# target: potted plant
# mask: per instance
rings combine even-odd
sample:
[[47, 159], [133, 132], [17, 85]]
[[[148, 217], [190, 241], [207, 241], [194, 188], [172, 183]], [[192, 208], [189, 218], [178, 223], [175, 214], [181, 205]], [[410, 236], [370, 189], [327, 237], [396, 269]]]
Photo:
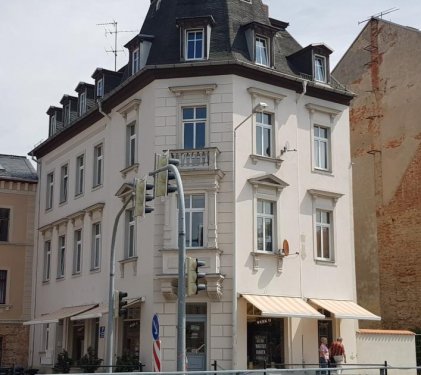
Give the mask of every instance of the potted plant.
[[70, 369], [74, 362], [72, 358], [70, 358], [68, 352], [64, 349], [62, 352], [58, 353], [56, 363], [53, 369], [54, 373], [61, 373], [66, 374], [70, 372]]
[[83, 373], [94, 373], [100, 366], [103, 360], [103, 359], [98, 358], [96, 351], [91, 347], [88, 347], [87, 352], [78, 362], [78, 367], [82, 369]]
[[116, 363], [116, 367], [115, 372], [131, 372], [135, 371], [140, 372], [142, 371], [141, 365], [137, 357], [137, 356], [128, 353], [124, 353], [121, 357], [117, 357]]

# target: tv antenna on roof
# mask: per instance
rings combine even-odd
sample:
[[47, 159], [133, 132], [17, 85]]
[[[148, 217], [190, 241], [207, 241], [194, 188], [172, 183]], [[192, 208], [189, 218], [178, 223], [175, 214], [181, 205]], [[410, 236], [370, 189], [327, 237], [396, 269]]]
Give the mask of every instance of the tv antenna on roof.
[[363, 23], [368, 21], [373, 18], [380, 18], [382, 19], [384, 15], [394, 12], [399, 10], [399, 8], [394, 7], [380, 12], [372, 15], [368, 18], [362, 21], [359, 21], [358, 24], [359, 25]]
[[140, 31], [138, 30], [118, 30], [118, 22], [114, 20], [112, 21], [114, 22], [100, 23], [96, 25], [101, 26], [105, 26], [112, 25], [114, 29], [112, 30], [105, 28], [105, 35], [110, 34], [110, 35], [114, 34], [114, 47], [109, 50], [106, 50], [106, 52], [115, 54], [114, 55], [114, 61], [115, 65], [114, 70], [117, 71], [117, 56], [119, 52], [124, 52], [124, 50], [118, 50], [117, 39], [119, 33], [135, 33]]

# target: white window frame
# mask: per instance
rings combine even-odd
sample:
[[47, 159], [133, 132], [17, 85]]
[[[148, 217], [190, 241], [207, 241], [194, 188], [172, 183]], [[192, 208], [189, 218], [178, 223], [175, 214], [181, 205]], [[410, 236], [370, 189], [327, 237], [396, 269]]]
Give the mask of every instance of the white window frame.
[[[256, 35], [255, 40], [255, 63], [258, 65], [269, 67], [270, 65], [270, 56], [269, 52], [270, 50], [269, 39], [260, 35]], [[259, 45], [259, 42], [261, 42], [262, 46]], [[263, 60], [266, 59], [266, 62]]]
[[96, 93], [98, 98], [103, 96], [104, 94], [104, 80], [105, 79], [101, 78], [97, 81], [97, 88]]
[[134, 215], [134, 208], [126, 210], [126, 219], [125, 242], [125, 259], [128, 259], [136, 257], [136, 219]]
[[326, 83], [327, 81], [327, 64], [326, 57], [319, 55], [315, 55], [314, 58], [314, 80], [318, 82]]
[[[185, 133], [185, 128], [186, 124], [193, 123], [193, 143], [194, 141], [193, 149], [197, 149], [197, 144], [196, 129], [198, 124], [205, 123], [205, 129], [204, 136], [205, 136], [203, 148], [206, 148], [208, 141], [207, 142], [208, 122], [208, 107], [205, 105], [185, 105], [181, 107], [182, 129], [182, 148], [185, 149], [184, 139]], [[184, 109], [193, 109], [194, 114], [192, 119], [184, 119]], [[204, 108], [206, 112], [205, 118], [197, 117], [197, 109]]]
[[[129, 167], [137, 163], [137, 124], [135, 121], [130, 123], [126, 126], [126, 167]], [[133, 128], [133, 132], [132, 134], [132, 130]]]
[[79, 274], [81, 273], [82, 267], [83, 242], [83, 238], [82, 229], [76, 229], [74, 232], [74, 244], [73, 265], [73, 273], [74, 275]]
[[[92, 242], [91, 265], [91, 271], [95, 271], [100, 269], [101, 267], [101, 257], [102, 235], [102, 223], [99, 221], [92, 224]], [[99, 228], [99, 230], [96, 229]]]
[[69, 193], [69, 164], [67, 163], [63, 165], [62, 164], [60, 171], [60, 204], [67, 202]]
[[87, 102], [86, 91], [85, 91], [81, 93], [80, 92], [79, 101], [79, 116], [81, 116], [86, 112], [87, 106]]
[[56, 133], [57, 129], [57, 125], [56, 114], [52, 114], [50, 118], [50, 136], [54, 135]]
[[[186, 221], [186, 227], [188, 222], [190, 227], [186, 228], [186, 248], [201, 248], [206, 247], [207, 241], [207, 211], [208, 213], [207, 204], [207, 194], [203, 192], [194, 192], [190, 193], [185, 193], [185, 200], [189, 198], [190, 207], [185, 209]], [[198, 246], [192, 246], [192, 235], [193, 221], [192, 219], [193, 213], [202, 213], [203, 217], [202, 222], [202, 233], [201, 244]], [[196, 208], [192, 208], [192, 201], [193, 196], [203, 196], [204, 203], [204, 207]], [[188, 237], [188, 233], [190, 234]], [[200, 237], [198, 240], [200, 241]], [[189, 219], [186, 218], [189, 217]]]
[[[314, 227], [315, 235], [314, 233], [315, 241], [315, 260], [320, 261], [332, 262], [335, 260], [334, 253], [334, 217], [333, 210], [319, 208], [317, 207], [314, 213], [314, 217], [315, 229]], [[328, 256], [324, 256], [324, 249], [325, 245], [323, 241], [323, 236], [322, 234], [323, 230], [328, 230], [329, 252]], [[323, 213], [329, 215], [329, 223], [322, 220], [318, 221], [318, 213], [320, 213], [322, 218]], [[319, 249], [318, 234], [319, 228], [321, 233], [320, 238], [320, 247]]]
[[51, 240], [46, 240], [48, 241], [44, 241], [44, 252], [43, 271], [43, 282], [47, 282], [50, 280], [51, 276]]
[[46, 194], [46, 210], [49, 210], [53, 208], [54, 198], [54, 172], [51, 172], [47, 174]]
[[[185, 32], [185, 60], [190, 61], [199, 60], [203, 60], [205, 55], [205, 44], [206, 36], [204, 28], [193, 28], [191, 29], [186, 29]], [[194, 43], [194, 52], [193, 57], [189, 57], [188, 55], [189, 47], [189, 36], [190, 34], [194, 34], [194, 39], [190, 42]], [[202, 50], [200, 56], [197, 56], [196, 52], [196, 43], [201, 40]], [[202, 34], [202, 38], [197, 38], [197, 37], [198, 32]]]
[[[314, 169], [329, 172], [332, 170], [331, 164], [332, 166], [331, 157], [332, 159], [331, 152], [331, 129], [329, 126], [325, 126], [314, 123], [312, 131], [313, 143], [313, 147]], [[320, 137], [320, 129], [323, 129], [327, 131], [327, 137]], [[326, 155], [326, 165], [322, 162], [323, 156], [323, 151], [322, 153], [323, 147]], [[315, 136], [316, 128], [319, 135]]]
[[43, 323], [42, 340], [42, 346], [45, 352], [46, 352], [49, 350], [50, 334], [50, 324], [48, 323], [44, 324]]
[[132, 74], [133, 74], [137, 73], [140, 69], [140, 48], [138, 47], [132, 51]]
[[[255, 233], [256, 239], [256, 252], [269, 253], [274, 253], [277, 249], [277, 201], [271, 199], [256, 197], [256, 229]], [[271, 245], [271, 249], [267, 250], [265, 245], [266, 241], [265, 225], [264, 221], [269, 218], [271, 221], [272, 232]], [[263, 248], [259, 249], [259, 244], [258, 237], [259, 239], [258, 231], [259, 227], [258, 223], [260, 217], [263, 221]], [[268, 203], [272, 205], [272, 214], [264, 212], [259, 212], [258, 207], [260, 202], [262, 202], [263, 209], [265, 207], [265, 203]]]
[[66, 124], [66, 125], [70, 123], [71, 115], [71, 105], [72, 104], [68, 103], [64, 106], [63, 110], [64, 114], [64, 124]]
[[[271, 113], [263, 111], [255, 114], [255, 154], [260, 156], [272, 158], [274, 157], [274, 147], [275, 149], [274, 140], [274, 128], [273, 123], [274, 115]], [[270, 133], [270, 141], [269, 139], [270, 154], [266, 155], [264, 148], [264, 131], [269, 129]], [[261, 130], [261, 135], [260, 140], [257, 135], [259, 127]], [[265, 116], [269, 116], [269, 123], [264, 122]], [[262, 149], [261, 153], [258, 152], [258, 146], [259, 142]], [[261, 113], [262, 121], [258, 121], [258, 118]]]
[[58, 238], [58, 247], [57, 268], [57, 279], [61, 279], [64, 278], [65, 274], [65, 269], [66, 263], [65, 265], [66, 251], [66, 236], [61, 234]]
[[102, 142], [94, 147], [94, 170], [93, 183], [93, 187], [101, 186], [103, 184], [104, 164], [104, 146]]
[[84, 191], [85, 179], [85, 154], [81, 154], [76, 157], [76, 181], [75, 196], [83, 195]]

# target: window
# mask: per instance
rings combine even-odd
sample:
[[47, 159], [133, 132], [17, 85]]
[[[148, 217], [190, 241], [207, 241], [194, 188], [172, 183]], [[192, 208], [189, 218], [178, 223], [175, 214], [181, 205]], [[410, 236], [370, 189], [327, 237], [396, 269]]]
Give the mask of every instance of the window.
[[204, 247], [204, 224], [205, 202], [205, 194], [193, 194], [191, 195], [185, 195], [186, 223], [186, 247]]
[[82, 92], [80, 95], [79, 100], [79, 116], [82, 116], [86, 111], [86, 92]]
[[104, 82], [103, 78], [102, 78], [97, 81], [97, 96], [98, 98], [103, 96], [104, 94]]
[[206, 125], [207, 107], [187, 107], [182, 109], [183, 125], [183, 145], [184, 149], [201, 149], [205, 147], [206, 139]]
[[316, 258], [320, 260], [326, 260], [328, 261], [333, 260], [332, 226], [332, 222], [333, 216], [331, 211], [316, 209]]
[[76, 162], [76, 195], [81, 195], [84, 191], [84, 155], [81, 155], [77, 157]]
[[255, 49], [256, 49], [255, 53], [256, 59], [255, 57], [255, 62], [260, 65], [269, 66], [268, 49], [268, 39], [257, 36], [256, 38], [255, 45]]
[[43, 281], [45, 282], [50, 280], [51, 266], [51, 241], [45, 241], [44, 246], [44, 255], [43, 274]]
[[94, 176], [93, 187], [97, 186], [102, 185], [103, 181], [103, 144], [99, 144], [101, 145], [97, 145], [94, 149]]
[[67, 201], [68, 195], [68, 164], [66, 164], [61, 167], [60, 186], [60, 203], [63, 203]]
[[316, 81], [323, 82], [327, 82], [326, 67], [326, 58], [322, 56], [316, 55], [314, 61], [314, 78]]
[[54, 135], [56, 133], [57, 127], [57, 123], [56, 116], [55, 114], [50, 117], [50, 136]]
[[46, 208], [47, 210], [52, 208], [53, 207], [53, 203], [54, 183], [54, 173], [52, 172], [47, 175], [47, 182], [46, 201]]
[[50, 327], [50, 323], [49, 325], [48, 323], [43, 325], [43, 345], [44, 351], [48, 351], [49, 349], [49, 341]]
[[257, 251], [266, 251], [270, 252], [274, 251], [274, 247], [275, 243], [274, 239], [275, 231], [275, 202], [261, 199], [257, 199]]
[[326, 171], [330, 170], [330, 129], [326, 127], [315, 125], [314, 128], [314, 151], [315, 169], [327, 170]]
[[130, 210], [126, 210], [126, 228], [125, 251], [125, 257], [126, 259], [131, 258], [136, 256], [136, 241], [135, 222], [134, 209], [128, 209]]
[[272, 156], [272, 116], [269, 114], [261, 112], [256, 114], [256, 154], [258, 155], [270, 157]]
[[94, 223], [92, 227], [92, 244], [91, 265], [91, 270], [97, 270], [100, 268], [101, 254], [101, 224], [99, 221], [98, 223]]
[[71, 108], [70, 103], [64, 106], [64, 124], [68, 125], [71, 121]]
[[9, 229], [10, 213], [10, 209], [6, 208], [0, 208], [0, 241], [4, 241], [5, 242], [9, 241]]
[[132, 123], [127, 126], [126, 143], [126, 161], [127, 166], [131, 166], [135, 164], [136, 162], [136, 123]]
[[6, 304], [6, 300], [7, 284], [7, 270], [0, 270], [0, 304]]
[[185, 52], [186, 60], [200, 60], [204, 58], [204, 32], [202, 28], [198, 30], [186, 30], [186, 50]]
[[74, 246], [73, 267], [73, 274], [79, 274], [81, 271], [82, 250], [82, 230], [80, 229], [75, 231], [74, 232]]
[[140, 50], [141, 49], [137, 48], [132, 52], [132, 74], [134, 74], [139, 71], [140, 67]]
[[57, 278], [63, 278], [65, 274], [65, 236], [63, 235], [59, 236], [58, 255], [57, 275]]

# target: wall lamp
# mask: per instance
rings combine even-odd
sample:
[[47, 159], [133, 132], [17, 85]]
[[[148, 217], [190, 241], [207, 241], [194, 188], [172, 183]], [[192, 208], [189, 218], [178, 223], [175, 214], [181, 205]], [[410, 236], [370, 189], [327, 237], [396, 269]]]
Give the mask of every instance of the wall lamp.
[[242, 125], [253, 116], [254, 113], [263, 111], [264, 109], [268, 107], [268, 104], [264, 102], [259, 102], [253, 109], [252, 113], [248, 116], [234, 128], [234, 132]]

